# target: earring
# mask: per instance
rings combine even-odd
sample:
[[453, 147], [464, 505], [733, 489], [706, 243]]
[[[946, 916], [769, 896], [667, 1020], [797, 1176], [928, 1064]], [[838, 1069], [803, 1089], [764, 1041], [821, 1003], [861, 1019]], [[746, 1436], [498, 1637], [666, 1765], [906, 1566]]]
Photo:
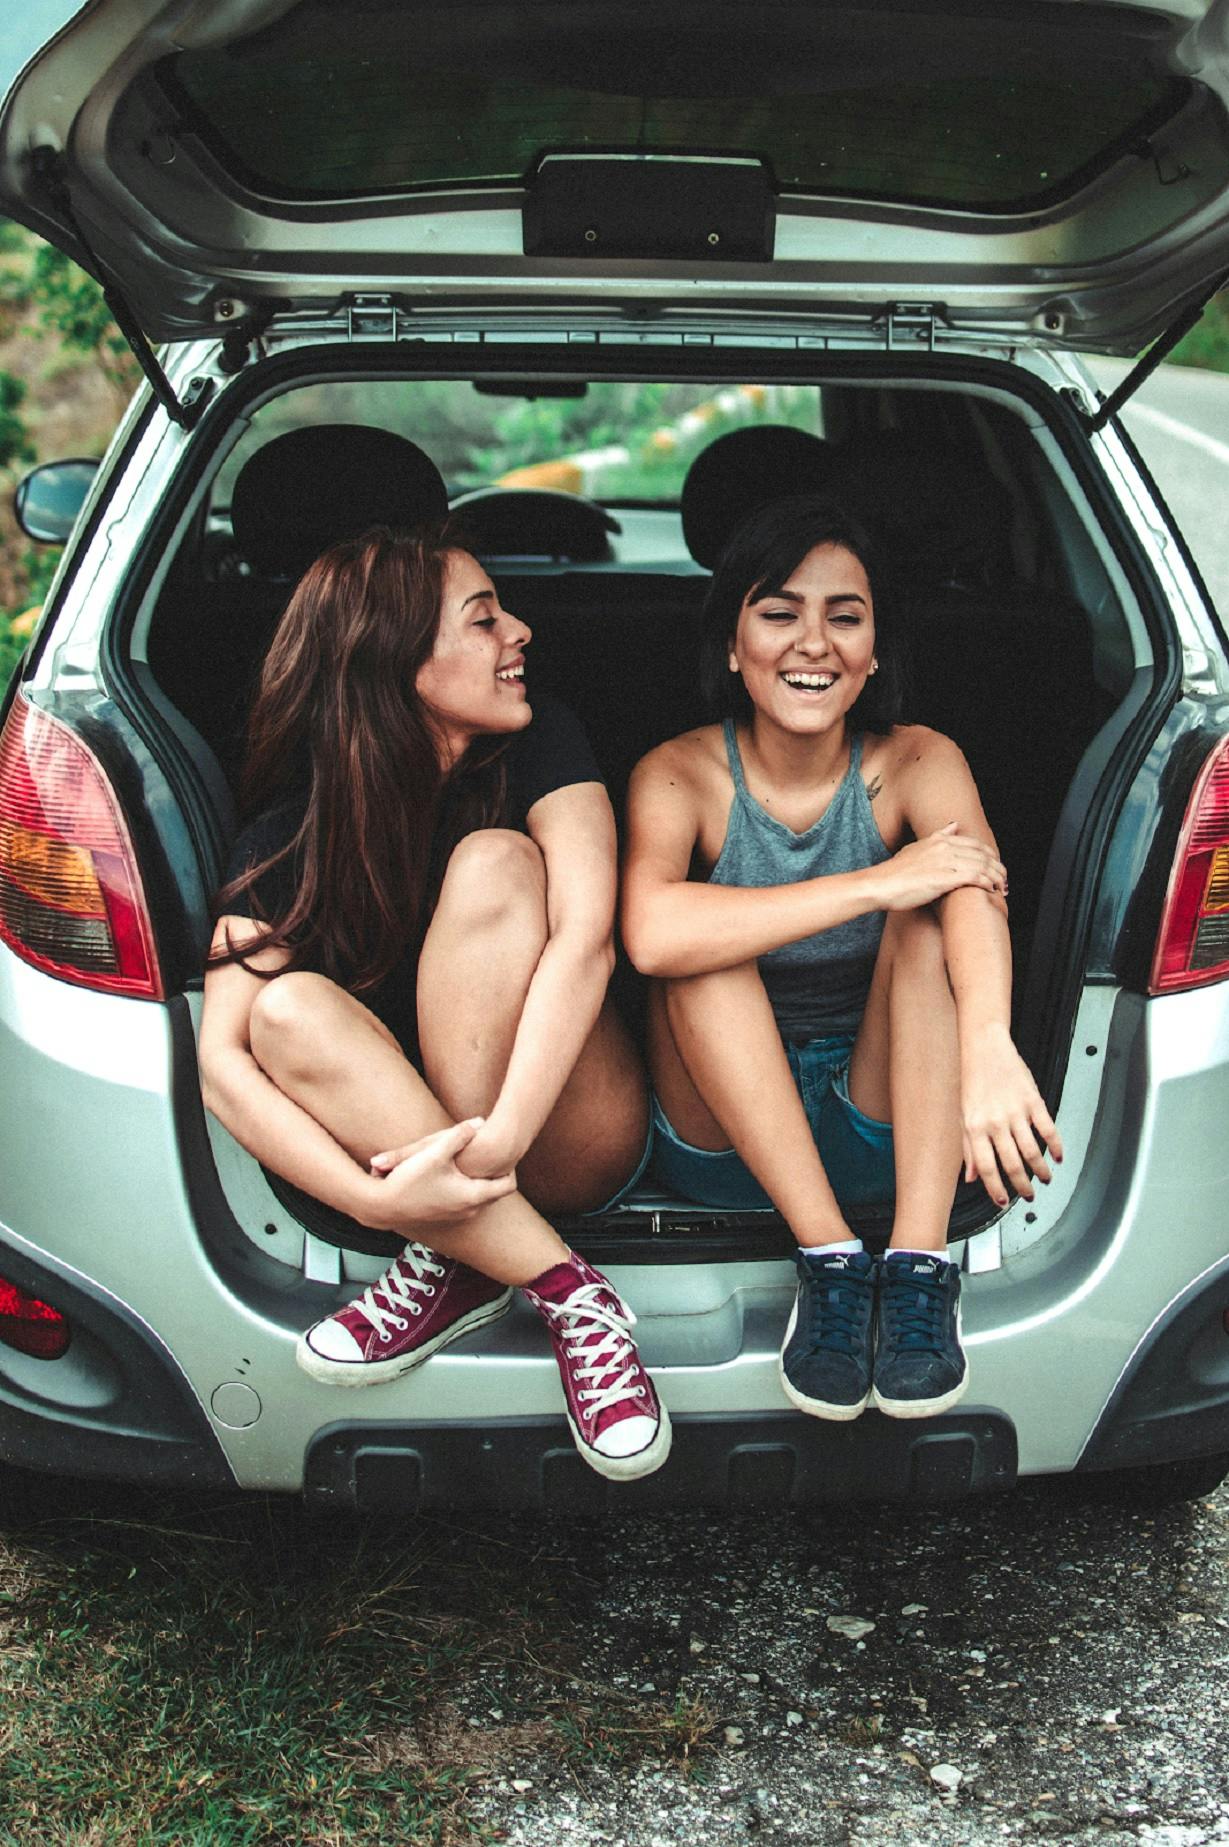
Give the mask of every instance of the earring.
[[878, 671], [879, 664], [876, 657], [872, 657], [872, 661], [868, 673], [873, 674]]
[[737, 658], [733, 651], [731, 651], [728, 658], [729, 671], [732, 673], [739, 673], [739, 668]]

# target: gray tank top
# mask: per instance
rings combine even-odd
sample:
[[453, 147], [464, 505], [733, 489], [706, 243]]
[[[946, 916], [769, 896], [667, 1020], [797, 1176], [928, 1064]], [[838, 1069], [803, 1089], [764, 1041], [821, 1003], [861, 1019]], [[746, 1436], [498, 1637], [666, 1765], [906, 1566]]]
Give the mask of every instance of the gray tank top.
[[[824, 813], [808, 830], [798, 834], [767, 812], [748, 791], [733, 719], [723, 725], [726, 750], [735, 792], [723, 847], [708, 882], [745, 887], [778, 886], [880, 864], [891, 857], [877, 826], [860, 770], [863, 740], [861, 733], [852, 736], [849, 769]], [[884, 925], [884, 913], [875, 911], [761, 955], [758, 964], [783, 1039], [795, 1043], [842, 1034], [855, 1035], [864, 1010]]]

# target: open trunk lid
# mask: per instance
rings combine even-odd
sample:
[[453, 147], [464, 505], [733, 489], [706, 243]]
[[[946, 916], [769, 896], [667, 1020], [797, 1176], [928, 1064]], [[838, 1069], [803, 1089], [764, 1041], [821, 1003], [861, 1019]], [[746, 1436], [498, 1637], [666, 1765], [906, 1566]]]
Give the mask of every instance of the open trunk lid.
[[164, 341], [331, 307], [372, 288], [405, 306], [486, 300], [521, 306], [596, 300], [635, 307], [684, 294], [690, 306], [763, 305], [866, 321], [903, 302], [930, 304], [936, 322], [964, 332], [1135, 352], [1229, 271], [1229, 0], [1139, 0], [819, 5], [807, 0], [678, 0], [666, 11], [643, 0], [358, 0], [340, 9], [330, 0], [30, 0], [0, 32], [0, 205], [107, 279], [151, 338]]

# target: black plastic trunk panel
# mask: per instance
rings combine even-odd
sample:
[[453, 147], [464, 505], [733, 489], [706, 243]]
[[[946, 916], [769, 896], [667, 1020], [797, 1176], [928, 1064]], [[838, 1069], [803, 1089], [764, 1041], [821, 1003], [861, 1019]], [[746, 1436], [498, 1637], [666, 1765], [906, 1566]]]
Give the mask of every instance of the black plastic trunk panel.
[[671, 1456], [656, 1474], [636, 1483], [612, 1484], [596, 1474], [579, 1456], [561, 1419], [532, 1419], [466, 1426], [336, 1426], [317, 1437], [306, 1458], [304, 1495], [313, 1506], [412, 1513], [437, 1508], [472, 1511], [486, 1508], [579, 1515], [703, 1506], [730, 1508], [868, 1500], [935, 1502], [1014, 1485], [1017, 1472], [1016, 1435], [1012, 1422], [998, 1411], [962, 1408], [960, 1412], [935, 1420], [895, 1421], [872, 1411], [846, 1426], [789, 1413], [675, 1418]]

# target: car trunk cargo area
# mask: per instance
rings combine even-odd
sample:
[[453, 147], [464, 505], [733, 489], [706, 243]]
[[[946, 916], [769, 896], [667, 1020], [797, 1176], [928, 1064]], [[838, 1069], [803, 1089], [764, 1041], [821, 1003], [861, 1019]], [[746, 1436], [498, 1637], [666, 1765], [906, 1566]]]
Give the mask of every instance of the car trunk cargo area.
[[[1075, 420], [1050, 391], [993, 362], [828, 361], [822, 379], [772, 367], [768, 355], [729, 357], [718, 376], [693, 377], [704, 401], [664, 426], [657, 448], [681, 447], [676, 501], [561, 493], [549, 483], [601, 486], [594, 448], [554, 460], [555, 471], [500, 471], [478, 491], [451, 467], [443, 381], [405, 378], [351, 352], [349, 375], [297, 383], [257, 408], [230, 458], [197, 482], [180, 513], [180, 538], [134, 622], [133, 653], [144, 655], [219, 811], [228, 809], [240, 761], [243, 718], [256, 671], [293, 583], [278, 563], [277, 525], [295, 483], [283, 483], [263, 510], [243, 505], [246, 461], [290, 430], [318, 429], [318, 469], [362, 468], [367, 430], [395, 431], [442, 464], [474, 550], [488, 567], [506, 606], [533, 626], [528, 688], [559, 695], [585, 722], [619, 812], [631, 767], [653, 745], [704, 720], [695, 668], [699, 619], [712, 562], [749, 501], [813, 491], [847, 502], [870, 528], [891, 576], [882, 614], [905, 665], [904, 721], [928, 724], [957, 740], [969, 760], [1010, 876], [1017, 1037], [1054, 1106], [1061, 1091], [1084, 944], [1072, 926], [1093, 875], [1081, 829], [1128, 719], [1147, 710], [1157, 672], [1146, 602], [1080, 478]], [[658, 1256], [779, 1255], [790, 1241], [773, 1215], [720, 1215], [664, 1196], [650, 1172], [627, 1208], [567, 1234], [608, 1261], [631, 1240]], [[268, 1218], [288, 1213], [323, 1241], [375, 1253], [388, 1247], [378, 1235], [360, 1238], [276, 1180], [266, 1208], [246, 1182], [235, 1192], [229, 1155], [221, 1177], [248, 1237], [268, 1250]], [[960, 1189], [952, 1235], [974, 1231], [993, 1212], [981, 1189]], [[620, 1006], [635, 1027], [643, 1015], [643, 983], [624, 962], [614, 977]], [[502, 410], [535, 403], [538, 389], [508, 357]], [[458, 402], [475, 387], [452, 376]]]

